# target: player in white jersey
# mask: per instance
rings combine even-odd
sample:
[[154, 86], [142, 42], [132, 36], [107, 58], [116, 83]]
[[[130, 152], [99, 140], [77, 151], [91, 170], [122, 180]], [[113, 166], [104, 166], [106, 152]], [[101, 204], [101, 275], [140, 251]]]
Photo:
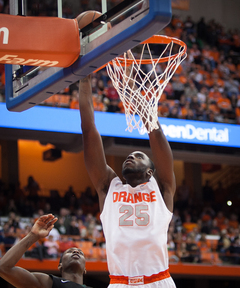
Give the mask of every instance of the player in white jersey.
[[171, 148], [159, 124], [159, 128], [149, 133], [149, 139], [153, 161], [144, 153], [136, 151], [128, 155], [122, 166], [122, 172], [125, 183], [124, 185], [120, 179], [113, 170], [106, 162], [102, 140], [95, 124], [92, 98], [91, 77], [80, 80], [79, 90], [80, 94], [79, 100], [84, 149], [85, 164], [91, 180], [99, 196], [101, 219], [106, 240], [107, 259], [110, 276], [110, 286], [117, 288], [136, 285], [146, 288], [172, 288], [176, 287], [169, 273], [168, 266], [167, 239], [167, 230], [172, 217], [173, 207], [173, 199], [176, 187], [173, 169], [173, 160]]

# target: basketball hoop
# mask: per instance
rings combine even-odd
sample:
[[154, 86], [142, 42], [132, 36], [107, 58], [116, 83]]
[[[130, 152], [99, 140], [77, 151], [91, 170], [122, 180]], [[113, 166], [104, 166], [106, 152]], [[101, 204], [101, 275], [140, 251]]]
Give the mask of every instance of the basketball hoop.
[[[158, 103], [167, 84], [181, 63], [187, 56], [186, 52], [187, 48], [186, 44], [180, 40], [172, 37], [157, 35], [155, 35], [141, 43], [142, 47], [139, 52], [139, 58], [135, 57], [131, 50], [128, 51], [128, 58], [126, 52], [122, 57], [118, 57], [109, 62], [106, 67], [108, 74], [112, 81], [113, 85], [117, 91], [125, 109], [126, 121], [128, 126], [126, 130], [132, 131], [137, 128], [140, 134], [149, 133], [155, 129], [158, 129]], [[153, 58], [153, 53], [150, 48], [150, 44], [158, 44], [162, 47], [160, 55], [158, 58]], [[160, 67], [158, 63], [166, 63], [165, 67]]]

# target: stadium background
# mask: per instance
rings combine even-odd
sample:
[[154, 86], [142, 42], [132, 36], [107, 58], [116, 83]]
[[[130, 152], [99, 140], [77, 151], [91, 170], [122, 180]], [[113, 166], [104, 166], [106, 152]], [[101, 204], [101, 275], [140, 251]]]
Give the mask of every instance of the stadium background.
[[[63, 149], [61, 159], [53, 162], [47, 162], [42, 160], [42, 156], [44, 151], [54, 148], [53, 144], [48, 144], [55, 135], [49, 136], [47, 143], [41, 143], [35, 138], [26, 140], [25, 133], [26, 132], [22, 131], [23, 138], [18, 133], [13, 136], [12, 131], [9, 131], [9, 138], [4, 130], [4, 137], [0, 135], [0, 158], [1, 162], [0, 169], [0, 178], [5, 182], [11, 181], [11, 179], [19, 179], [21, 185], [25, 186], [29, 175], [34, 175], [41, 187], [41, 192], [43, 196], [49, 196], [50, 190], [57, 190], [63, 194], [68, 189], [69, 185], [73, 186], [75, 190], [79, 194], [89, 186], [92, 187], [84, 167], [82, 152], [73, 153], [70, 149]], [[201, 17], [205, 17], [206, 21], [213, 19], [221, 24], [228, 29], [232, 29], [240, 27], [240, 20], [239, 16], [240, 8], [240, 4], [238, 0], [205, 0], [201, 1], [189, 0], [189, 10], [173, 9], [173, 14], [178, 15], [183, 21], [190, 15], [196, 23]], [[230, 168], [236, 171], [239, 167], [228, 165], [228, 160], [220, 164], [218, 159], [215, 163], [204, 163], [205, 166], [199, 163], [193, 163], [184, 159], [179, 159], [174, 163], [177, 182], [177, 186], [180, 186], [183, 179], [187, 178], [188, 183], [198, 190], [197, 193], [201, 193], [200, 188], [206, 180], [216, 176], [215, 172], [209, 173], [203, 171], [203, 166], [213, 170], [221, 164], [221, 169]], [[173, 275], [178, 287], [234, 287], [239, 287], [240, 282], [236, 272], [234, 277], [213, 275], [207, 275], [199, 277], [190, 273], [187, 275]], [[89, 271], [85, 283], [93, 287], [106, 287], [108, 282], [107, 271], [103, 272]], [[115, 155], [108, 155], [107, 157], [110, 164], [119, 172], [123, 158]], [[143, 145], [136, 140], [130, 143], [124, 143], [133, 149]], [[197, 182], [199, 188], [196, 188], [197, 185], [192, 183], [191, 176], [194, 180], [194, 173], [201, 174], [201, 178]], [[3, 282], [1, 282], [1, 287], [12, 287]], [[224, 158], [230, 151], [223, 150]], [[201, 269], [197, 266], [191, 265], [196, 269]], [[191, 271], [192, 267], [185, 267]], [[181, 149], [187, 149], [185, 146]], [[214, 157], [214, 153], [210, 157]], [[142, 147], [145, 147], [145, 142]], [[41, 264], [38, 268], [41, 269]], [[174, 1], [180, 3], [181, 1]]]

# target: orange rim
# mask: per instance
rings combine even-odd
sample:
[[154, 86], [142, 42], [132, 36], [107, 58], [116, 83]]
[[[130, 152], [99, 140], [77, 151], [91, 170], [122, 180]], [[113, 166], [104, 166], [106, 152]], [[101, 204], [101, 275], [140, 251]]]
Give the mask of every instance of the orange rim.
[[[142, 42], [139, 44], [169, 44], [172, 42], [176, 44], [177, 44], [183, 48], [180, 52], [167, 57], [158, 58], [150, 59], [127, 59], [120, 57], [116, 57], [119, 61], [115, 64], [118, 65], [125, 66], [125, 65], [129, 66], [134, 63], [140, 64], [152, 64], [152, 60], [155, 63], [163, 63], [176, 58], [180, 55], [182, 56], [186, 53], [187, 49], [187, 45], [182, 41], [176, 38], [162, 35], [153, 35], [153, 36]], [[102, 69], [107, 66], [107, 64], [113, 65], [113, 61], [109, 61], [109, 62], [99, 68], [95, 71], [93, 72], [96, 72]]]
[[[176, 44], [177, 44], [183, 48], [180, 52], [167, 57], [158, 58], [150, 59], [126, 59], [121, 57], [117, 57], [118, 60], [120, 65], [125, 66], [125, 64], [128, 66], [134, 63], [140, 64], [150, 64], [153, 62], [151, 61], [159, 63], [168, 62], [168, 61], [176, 58], [180, 55], [182, 56], [186, 53], [187, 49], [187, 45], [182, 41], [176, 38], [167, 36], [159, 35], [153, 35], [153, 36], [146, 40], [141, 43], [142, 44], [169, 44], [172, 42]], [[113, 65], [113, 61], [110, 61], [109, 64]]]

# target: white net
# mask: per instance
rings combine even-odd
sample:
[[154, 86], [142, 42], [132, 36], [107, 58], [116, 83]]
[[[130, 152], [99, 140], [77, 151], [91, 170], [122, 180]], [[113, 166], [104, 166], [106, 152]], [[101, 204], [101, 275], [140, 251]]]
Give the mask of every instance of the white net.
[[[155, 129], [158, 129], [158, 104], [161, 96], [167, 84], [182, 61], [187, 57], [183, 46], [178, 47], [178, 53], [173, 55], [174, 41], [166, 45], [158, 59], [153, 59], [151, 50], [148, 43], [142, 45], [142, 49], [139, 56], [139, 60], [136, 59], [133, 53], [129, 50], [122, 58], [118, 57], [111, 61], [107, 66], [107, 72], [114, 86], [118, 93], [124, 107], [125, 111], [127, 126], [126, 130], [132, 131], [137, 128], [140, 134], [149, 133]], [[162, 71], [159, 63], [163, 57], [168, 60], [167, 61]], [[144, 64], [145, 58], [149, 59], [151, 64]], [[131, 58], [132, 64], [128, 63]]]

